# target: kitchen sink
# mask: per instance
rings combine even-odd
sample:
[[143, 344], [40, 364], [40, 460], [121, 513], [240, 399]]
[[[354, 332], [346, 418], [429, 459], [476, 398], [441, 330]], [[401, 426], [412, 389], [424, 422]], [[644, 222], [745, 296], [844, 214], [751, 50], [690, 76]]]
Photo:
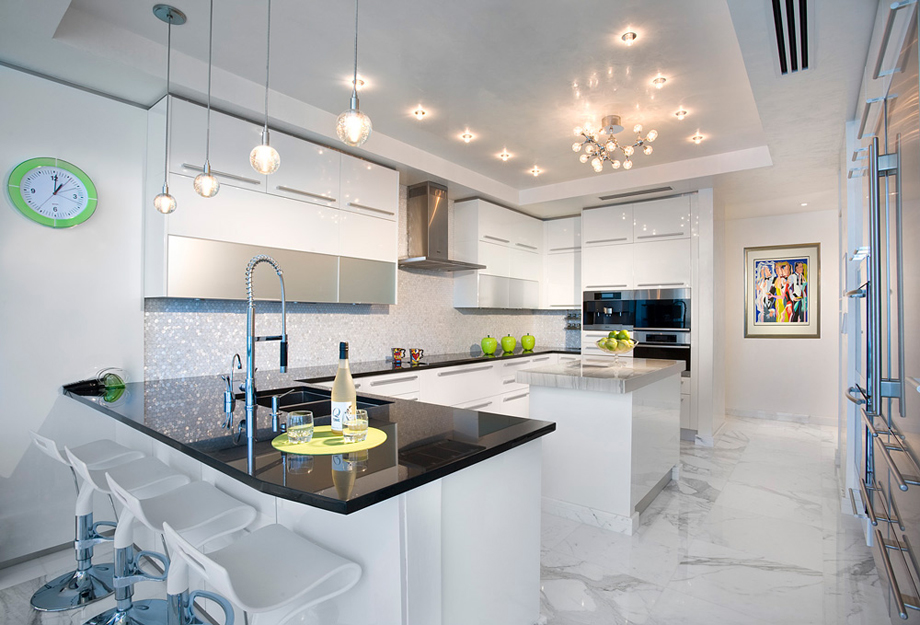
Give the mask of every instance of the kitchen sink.
[[[331, 390], [303, 387], [288, 387], [286, 388], [258, 391], [256, 397], [256, 404], [267, 408], [272, 407], [272, 397], [279, 396], [279, 409], [286, 412], [298, 410], [307, 410], [312, 412], [315, 418], [329, 416], [331, 411], [330, 401], [331, 397]], [[388, 401], [357, 396], [357, 408], [364, 409], [371, 409], [375, 407], [392, 403]]]

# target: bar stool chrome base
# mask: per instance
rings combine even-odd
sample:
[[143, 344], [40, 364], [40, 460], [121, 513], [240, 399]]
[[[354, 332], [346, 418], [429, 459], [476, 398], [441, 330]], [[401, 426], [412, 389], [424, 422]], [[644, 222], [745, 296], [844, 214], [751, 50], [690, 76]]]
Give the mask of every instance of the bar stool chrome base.
[[31, 605], [35, 610], [51, 612], [63, 611], [81, 607], [112, 595], [114, 591], [113, 580], [114, 567], [112, 563], [92, 565], [88, 570], [68, 572], [47, 583], [34, 593], [31, 599]]
[[168, 618], [167, 601], [162, 599], [152, 599], [146, 600], [134, 601], [128, 609], [123, 611], [117, 608], [113, 608], [86, 621], [83, 625], [166, 625]]

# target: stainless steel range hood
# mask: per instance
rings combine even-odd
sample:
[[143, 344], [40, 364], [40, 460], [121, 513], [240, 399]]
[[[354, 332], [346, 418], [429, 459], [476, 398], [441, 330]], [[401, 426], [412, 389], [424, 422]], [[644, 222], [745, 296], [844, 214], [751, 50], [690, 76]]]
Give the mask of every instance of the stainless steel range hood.
[[399, 260], [399, 266], [403, 268], [414, 268], [445, 271], [463, 271], [485, 269], [485, 266], [469, 262], [448, 259], [449, 233], [446, 187], [430, 182], [426, 182], [408, 187], [407, 218], [408, 257]]

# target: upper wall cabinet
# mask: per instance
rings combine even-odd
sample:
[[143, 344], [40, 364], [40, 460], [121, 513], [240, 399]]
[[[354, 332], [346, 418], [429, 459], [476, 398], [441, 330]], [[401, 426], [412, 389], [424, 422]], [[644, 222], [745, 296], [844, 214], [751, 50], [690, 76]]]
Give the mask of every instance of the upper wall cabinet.
[[357, 213], [393, 221], [397, 220], [399, 196], [398, 184], [399, 176], [397, 171], [343, 154], [341, 154], [340, 208]]
[[550, 254], [564, 253], [581, 250], [581, 217], [575, 217], [549, 220], [544, 222], [544, 250]]
[[[211, 110], [210, 163], [212, 172], [222, 185], [265, 191], [267, 177], [254, 171], [249, 163], [249, 155], [254, 146], [261, 144], [261, 127], [251, 123]], [[174, 97], [171, 101], [171, 171], [193, 177], [202, 171], [206, 156], [207, 138], [207, 109]]]
[[323, 146], [313, 144], [279, 132], [271, 132], [271, 143], [278, 151], [282, 158], [282, 164], [278, 171], [267, 177], [268, 192], [273, 194], [335, 208], [339, 208], [341, 153]]
[[474, 255], [477, 248], [472, 244], [476, 240], [539, 254], [543, 252], [543, 224], [541, 220], [517, 212], [480, 199], [472, 199], [454, 203], [454, 237], [455, 251], [459, 259], [476, 262]]
[[630, 204], [625, 206], [611, 206], [585, 210], [582, 214], [582, 245], [587, 248], [596, 246], [622, 244], [627, 244], [633, 242], [633, 209]]
[[640, 242], [681, 238], [689, 238], [691, 233], [691, 219], [690, 198], [686, 195], [633, 204], [634, 240]]

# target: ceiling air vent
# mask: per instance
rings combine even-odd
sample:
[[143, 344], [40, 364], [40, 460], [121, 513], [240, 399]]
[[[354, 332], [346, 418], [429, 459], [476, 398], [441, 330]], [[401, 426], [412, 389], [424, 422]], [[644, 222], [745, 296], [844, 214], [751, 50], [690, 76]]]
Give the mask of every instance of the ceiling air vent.
[[672, 187], [668, 186], [661, 187], [643, 190], [627, 192], [623, 193], [603, 196], [598, 197], [602, 201], [606, 201], [655, 193], [662, 192], [673, 191]]
[[807, 9], [806, 0], [772, 0], [778, 54], [781, 73], [785, 75], [791, 72], [808, 69], [809, 63], [808, 56]]

